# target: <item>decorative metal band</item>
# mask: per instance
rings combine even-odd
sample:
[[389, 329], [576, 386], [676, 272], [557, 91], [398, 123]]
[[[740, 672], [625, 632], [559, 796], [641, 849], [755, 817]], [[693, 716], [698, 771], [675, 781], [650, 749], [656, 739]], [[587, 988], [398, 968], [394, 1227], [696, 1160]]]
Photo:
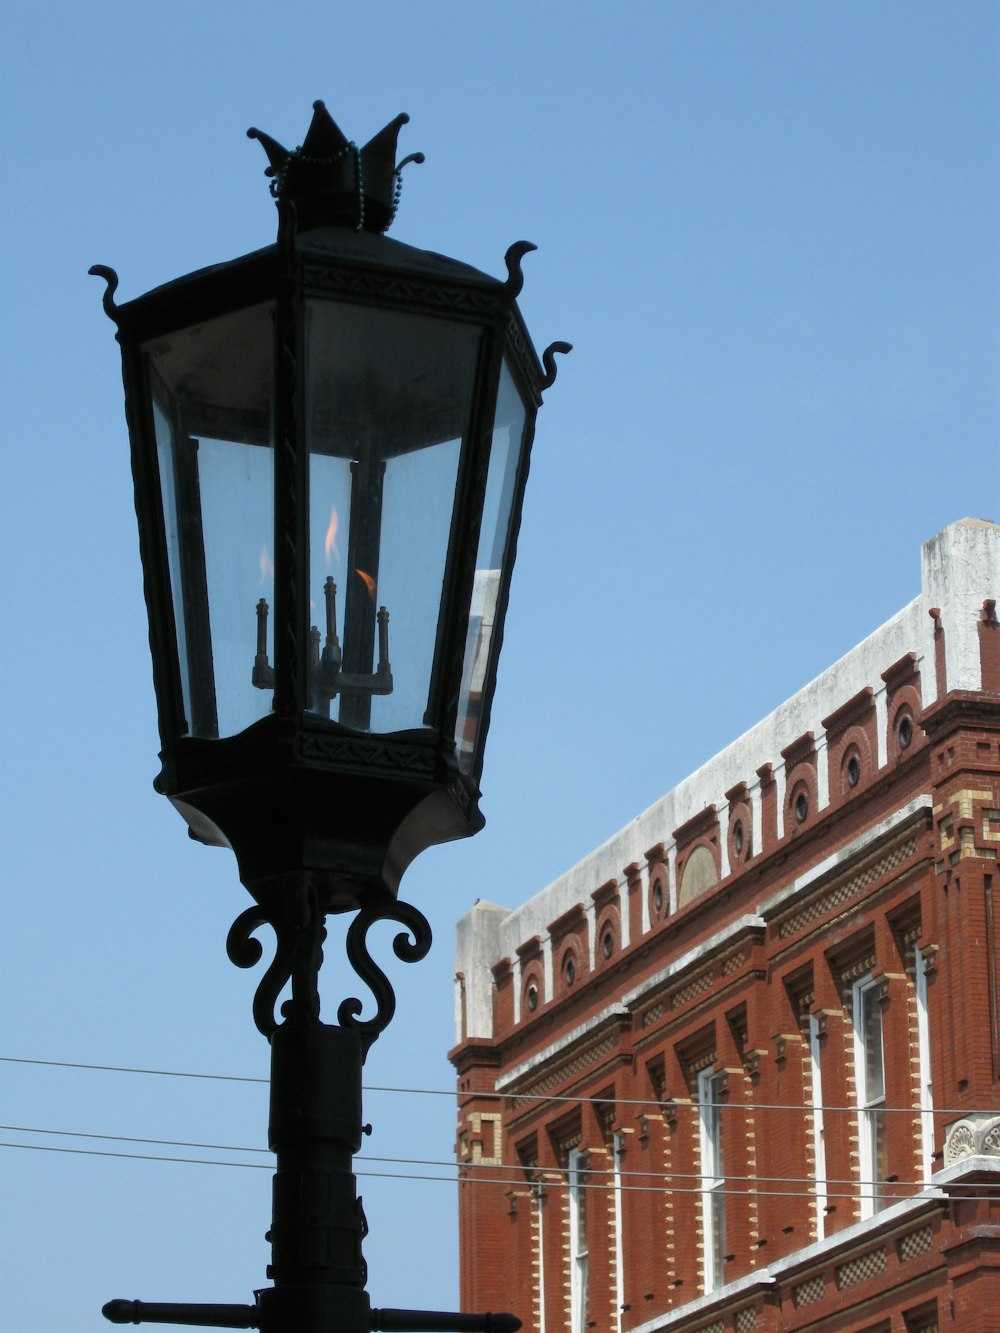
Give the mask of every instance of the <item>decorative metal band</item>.
[[328, 262], [316, 262], [305, 256], [303, 264], [303, 289], [306, 295], [343, 295], [375, 298], [435, 311], [445, 310], [451, 313], [464, 314], [479, 320], [494, 318], [508, 303], [503, 286], [487, 289], [471, 286], [443, 286], [439, 279], [422, 280], [418, 277], [373, 269], [369, 270], [332, 265]]
[[406, 745], [386, 743], [362, 737], [344, 737], [305, 731], [299, 733], [297, 743], [298, 757], [305, 762], [340, 763], [354, 768], [359, 766], [394, 773], [405, 773], [428, 778], [434, 777], [436, 756], [433, 750]]
[[511, 308], [506, 327], [506, 342], [505, 349], [527, 394], [531, 397], [537, 408], [541, 403], [541, 385], [544, 376], [538, 356], [518, 309], [515, 305]]

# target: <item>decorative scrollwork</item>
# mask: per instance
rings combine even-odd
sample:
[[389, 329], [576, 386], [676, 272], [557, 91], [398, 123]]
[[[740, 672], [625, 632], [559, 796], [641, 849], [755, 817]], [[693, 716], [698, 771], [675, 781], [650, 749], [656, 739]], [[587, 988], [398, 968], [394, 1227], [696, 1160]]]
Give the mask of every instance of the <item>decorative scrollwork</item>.
[[524, 280], [520, 262], [525, 255], [537, 249], [536, 245], [527, 241], [519, 241], [512, 244], [508, 249], [505, 256], [505, 263], [508, 273], [508, 278], [504, 285], [504, 291], [510, 300], [516, 299], [522, 289]]
[[555, 381], [557, 373], [557, 366], [554, 359], [554, 354], [568, 354], [572, 349], [572, 345], [563, 341], [556, 341], [549, 345], [543, 353], [542, 360], [546, 374], [539, 388], [543, 391], [551, 387]]
[[104, 313], [118, 326], [118, 308], [114, 300], [114, 296], [119, 284], [119, 277], [115, 270], [105, 265], [94, 265], [88, 271], [89, 275], [96, 276], [104, 279], [106, 286], [102, 299]]
[[407, 928], [395, 936], [392, 948], [397, 957], [406, 962], [417, 962], [424, 958], [430, 949], [432, 938], [430, 926], [423, 914], [411, 905], [391, 899], [387, 895], [362, 907], [348, 931], [347, 950], [352, 967], [373, 993], [376, 1005], [375, 1016], [361, 1020], [362, 1002], [353, 997], [344, 1000], [338, 1008], [338, 1021], [343, 1026], [355, 1029], [360, 1035], [365, 1052], [393, 1018], [396, 1003], [394, 992], [384, 973], [375, 963], [367, 947], [367, 935], [372, 926], [381, 920], [395, 920]]
[[280, 1008], [283, 1017], [295, 1014], [319, 1016], [318, 976], [322, 961], [322, 945], [325, 938], [324, 911], [314, 884], [299, 880], [282, 886], [279, 911], [267, 910], [258, 903], [240, 914], [230, 929], [227, 939], [227, 955], [236, 966], [247, 968], [254, 966], [263, 955], [262, 945], [251, 936], [261, 926], [267, 924], [274, 930], [277, 942], [275, 955], [258, 986], [253, 1000], [253, 1017], [258, 1029], [268, 1040], [278, 1026], [275, 1013], [278, 996], [290, 980], [293, 996]]
[[[264, 899], [242, 912], [229, 930], [226, 947], [229, 959], [237, 966], [250, 969], [264, 956], [261, 944], [253, 935], [263, 925], [270, 925], [276, 936], [275, 955], [258, 985], [253, 1002], [253, 1017], [258, 1030], [269, 1040], [282, 1020], [318, 1019], [320, 1010], [319, 979], [326, 936], [325, 919], [330, 906], [323, 881], [307, 875], [285, 877]], [[346, 945], [349, 962], [374, 995], [376, 1011], [372, 1018], [362, 1019], [363, 1002], [351, 996], [340, 1004], [337, 1015], [340, 1025], [358, 1031], [365, 1052], [391, 1020], [395, 1010], [395, 997], [388, 979], [372, 958], [366, 942], [370, 928], [381, 920], [396, 921], [406, 928], [393, 939], [393, 953], [405, 963], [423, 960], [432, 945], [431, 929], [425, 917], [413, 906], [397, 901], [387, 892], [370, 895], [348, 929]], [[279, 995], [290, 982], [292, 997], [280, 1006], [280, 1018], [276, 1013]]]

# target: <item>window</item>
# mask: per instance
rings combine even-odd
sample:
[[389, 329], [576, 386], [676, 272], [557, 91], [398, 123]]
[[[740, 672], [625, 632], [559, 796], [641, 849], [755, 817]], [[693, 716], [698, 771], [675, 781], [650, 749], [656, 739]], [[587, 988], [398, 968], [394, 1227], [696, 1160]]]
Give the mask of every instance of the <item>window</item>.
[[826, 1172], [825, 1139], [819, 1035], [819, 1020], [815, 1014], [809, 1014], [808, 1024], [810, 1084], [811, 1094], [813, 1149], [815, 1184], [816, 1228], [817, 1239], [823, 1239], [825, 1234], [826, 1210], [828, 1201]]
[[587, 1291], [588, 1287], [587, 1192], [587, 1164], [585, 1154], [578, 1149], [572, 1149], [568, 1159], [569, 1216], [570, 1286], [570, 1333], [585, 1333], [588, 1317]]
[[926, 971], [927, 959], [918, 946], [914, 947], [914, 972], [917, 1022], [921, 1123], [921, 1165], [923, 1182], [929, 1182], [933, 1169], [934, 1131], [932, 1110], [933, 1106], [928, 1011], [928, 993]]
[[861, 1218], [869, 1218], [884, 1205], [883, 1186], [887, 1172], [885, 1093], [882, 1020], [879, 987], [870, 974], [855, 982], [852, 991], [855, 1075], [857, 1095]]
[[616, 1261], [615, 1296], [616, 1319], [615, 1326], [617, 1333], [621, 1333], [624, 1302], [624, 1261], [622, 1219], [622, 1165], [625, 1148], [625, 1137], [623, 1133], [615, 1132], [612, 1139], [614, 1198], [615, 1253]]
[[710, 1068], [697, 1073], [697, 1090], [699, 1111], [701, 1190], [703, 1245], [703, 1282], [705, 1291], [711, 1291], [723, 1284], [723, 1258], [725, 1250], [725, 1180], [724, 1176], [720, 1108], [720, 1081]]

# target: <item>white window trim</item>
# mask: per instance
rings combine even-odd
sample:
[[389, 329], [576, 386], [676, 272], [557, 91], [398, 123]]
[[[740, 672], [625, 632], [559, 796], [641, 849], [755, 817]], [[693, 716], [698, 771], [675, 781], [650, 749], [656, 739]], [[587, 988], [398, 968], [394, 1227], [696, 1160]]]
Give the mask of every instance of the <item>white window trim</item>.
[[808, 1024], [814, 1171], [815, 1223], [817, 1240], [824, 1239], [826, 1232], [826, 1211], [828, 1203], [825, 1145], [825, 1133], [819, 1036], [820, 1027], [818, 1016], [809, 1013]]
[[[585, 1333], [587, 1306], [587, 1290], [589, 1255], [586, 1231], [586, 1200], [584, 1192], [587, 1187], [585, 1181], [586, 1154], [580, 1149], [575, 1148], [570, 1151], [567, 1164], [569, 1215], [570, 1303], [570, 1333]], [[581, 1214], [585, 1222], [581, 1228]]]
[[615, 1323], [616, 1333], [622, 1333], [622, 1325], [624, 1302], [624, 1261], [623, 1228], [622, 1162], [625, 1146], [625, 1135], [620, 1132], [615, 1132], [612, 1141], [615, 1255], [616, 1259], [615, 1294]]
[[934, 1132], [932, 1077], [930, 1055], [928, 993], [926, 971], [927, 959], [918, 946], [914, 946], [916, 1015], [917, 1019], [918, 1058], [921, 1122], [921, 1164], [923, 1185], [929, 1184], [933, 1170]]
[[881, 1205], [876, 1170], [874, 1143], [877, 1122], [873, 1113], [886, 1105], [884, 1036], [880, 1022], [881, 1057], [883, 1076], [883, 1093], [881, 1099], [869, 1098], [867, 1094], [866, 1054], [864, 1038], [864, 1000], [878, 985], [869, 973], [856, 981], [852, 988], [852, 1020], [854, 1043], [854, 1068], [858, 1121], [859, 1193], [860, 1215], [862, 1220], [872, 1218]]
[[718, 1104], [719, 1080], [711, 1067], [697, 1074], [697, 1091], [699, 1106], [699, 1127], [703, 1253], [703, 1285], [706, 1293], [723, 1285], [723, 1254], [724, 1244], [717, 1246], [714, 1222], [715, 1211], [721, 1197], [721, 1206], [724, 1211], [724, 1192], [725, 1180], [721, 1141], [721, 1123]]
[[538, 1307], [539, 1333], [546, 1333], [545, 1278], [544, 1255], [544, 1193], [542, 1181], [538, 1179], [535, 1183], [535, 1201], [537, 1216], [538, 1272]]

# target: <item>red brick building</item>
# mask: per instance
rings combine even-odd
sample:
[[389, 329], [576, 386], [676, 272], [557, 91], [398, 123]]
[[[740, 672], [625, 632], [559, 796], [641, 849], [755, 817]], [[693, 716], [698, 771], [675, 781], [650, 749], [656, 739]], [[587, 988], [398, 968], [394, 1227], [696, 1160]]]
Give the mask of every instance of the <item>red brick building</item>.
[[921, 594], [873, 635], [553, 884], [512, 912], [482, 901], [459, 923], [457, 967], [461, 1281], [463, 1309], [513, 1309], [531, 1333], [769, 1333], [773, 1330], [902, 1333], [933, 1329], [996, 1333], [1000, 1326], [1000, 636], [995, 600], [1000, 583], [1000, 526], [965, 519], [924, 545]]

